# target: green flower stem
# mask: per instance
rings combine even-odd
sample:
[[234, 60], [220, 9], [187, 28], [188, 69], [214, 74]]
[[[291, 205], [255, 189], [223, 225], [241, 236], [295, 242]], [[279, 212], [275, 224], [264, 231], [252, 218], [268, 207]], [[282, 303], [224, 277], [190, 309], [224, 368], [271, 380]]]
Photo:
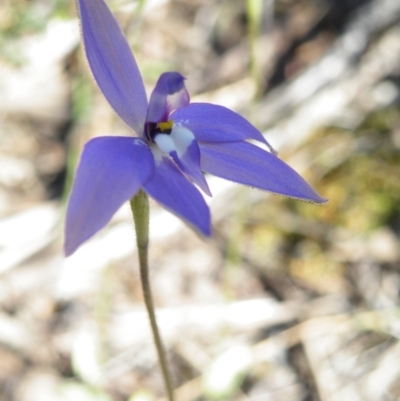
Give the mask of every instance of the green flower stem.
[[263, 0], [247, 0], [248, 33], [248, 38], [250, 46], [250, 73], [253, 80], [255, 84], [257, 89], [255, 98], [257, 99], [260, 97], [263, 86], [263, 81], [261, 67], [258, 53], [257, 48], [258, 41], [260, 37], [263, 7]]
[[141, 190], [131, 199], [130, 203], [135, 225], [140, 269], [141, 281], [144, 299], [149, 317], [154, 341], [156, 347], [164, 381], [168, 396], [168, 401], [174, 401], [174, 395], [171, 377], [166, 359], [166, 355], [158, 328], [154, 308], [149, 279], [148, 264], [149, 227], [149, 202], [147, 194]]

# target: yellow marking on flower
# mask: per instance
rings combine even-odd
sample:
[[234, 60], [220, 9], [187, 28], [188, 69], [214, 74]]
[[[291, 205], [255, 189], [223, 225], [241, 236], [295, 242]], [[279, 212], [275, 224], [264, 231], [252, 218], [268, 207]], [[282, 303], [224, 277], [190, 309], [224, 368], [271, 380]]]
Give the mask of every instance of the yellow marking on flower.
[[170, 120], [166, 122], [161, 122], [157, 123], [157, 128], [161, 130], [160, 131], [164, 133], [165, 132], [170, 132], [172, 130], [173, 124], [173, 120]]

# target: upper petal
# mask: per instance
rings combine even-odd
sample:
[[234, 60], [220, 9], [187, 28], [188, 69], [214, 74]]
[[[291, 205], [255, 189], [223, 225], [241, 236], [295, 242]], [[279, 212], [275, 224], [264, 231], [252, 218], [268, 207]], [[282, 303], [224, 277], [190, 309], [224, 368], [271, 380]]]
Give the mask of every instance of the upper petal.
[[150, 179], [145, 183], [144, 188], [149, 195], [165, 207], [184, 220], [204, 235], [211, 236], [211, 221], [210, 212], [208, 207], [199, 191], [186, 178], [178, 169], [170, 159], [161, 156], [156, 163], [156, 167], [154, 173]]
[[315, 191], [302, 177], [284, 162], [274, 155], [256, 146], [246, 142], [231, 142], [222, 144], [203, 143], [199, 144], [201, 152], [201, 165], [203, 170], [217, 176], [236, 182], [290, 197], [315, 203], [323, 203], [328, 200], [318, 195]]
[[89, 141], [84, 148], [67, 208], [65, 232], [65, 253], [68, 257], [85, 241], [107, 224], [113, 215], [123, 203], [132, 198], [154, 171], [154, 158], [148, 146], [140, 139], [128, 137], [98, 137]]
[[190, 98], [184, 84], [184, 78], [179, 72], [168, 72], [162, 74], [159, 78], [150, 98], [149, 106], [147, 111], [146, 122], [156, 123], [162, 121], [167, 121], [170, 114], [173, 110], [189, 105]]
[[104, 0], [77, 0], [77, 3], [81, 21], [82, 35], [86, 54], [90, 67], [98, 85], [109, 102], [116, 112], [138, 135], [142, 134], [147, 107], [147, 98], [142, 78], [129, 45], [120, 27]]
[[209, 142], [213, 143], [243, 141], [241, 140], [251, 139], [259, 141], [269, 145], [259, 130], [256, 129], [253, 125], [240, 115], [222, 106], [205, 103], [192, 103], [184, 108], [176, 110], [171, 116], [175, 124], [184, 126], [193, 132], [196, 138], [200, 142]]

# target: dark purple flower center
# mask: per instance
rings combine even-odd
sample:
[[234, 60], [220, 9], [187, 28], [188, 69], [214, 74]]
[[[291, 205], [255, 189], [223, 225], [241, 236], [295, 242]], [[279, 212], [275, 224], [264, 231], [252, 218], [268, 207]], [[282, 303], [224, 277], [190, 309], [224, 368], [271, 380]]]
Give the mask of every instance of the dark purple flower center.
[[167, 134], [167, 135], [171, 134], [173, 126], [173, 121], [171, 120], [166, 121], [168, 122], [157, 122], [159, 123], [149, 122], [145, 123], [145, 136], [148, 141], [154, 143], [154, 139], [156, 135], [161, 134]]

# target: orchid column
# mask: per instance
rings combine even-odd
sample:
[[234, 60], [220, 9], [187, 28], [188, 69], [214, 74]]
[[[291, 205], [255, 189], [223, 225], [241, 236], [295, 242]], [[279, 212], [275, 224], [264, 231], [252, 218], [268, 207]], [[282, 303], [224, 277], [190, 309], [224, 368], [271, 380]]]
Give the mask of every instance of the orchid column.
[[[148, 279], [148, 196], [178, 216], [203, 236], [211, 236], [211, 219], [209, 209], [200, 190], [206, 195], [212, 196], [202, 171], [239, 183], [282, 195], [314, 203], [323, 203], [327, 200], [321, 197], [290, 167], [280, 160], [259, 131], [241, 116], [221, 106], [203, 103], [191, 103], [184, 82], [184, 78], [179, 72], [168, 72], [161, 75], [148, 102], [142, 78], [125, 36], [104, 0], [76, 0], [82, 28], [82, 38], [88, 62], [96, 82], [113, 109], [132, 131], [132, 137], [98, 137], [89, 141], [84, 148], [67, 208], [65, 231], [65, 253], [68, 257], [87, 240], [107, 224], [121, 205], [130, 200], [135, 222], [143, 290], [169, 398], [174, 399], [165, 357], [157, 327]], [[269, 148], [269, 153], [248, 140], [260, 142]]]

